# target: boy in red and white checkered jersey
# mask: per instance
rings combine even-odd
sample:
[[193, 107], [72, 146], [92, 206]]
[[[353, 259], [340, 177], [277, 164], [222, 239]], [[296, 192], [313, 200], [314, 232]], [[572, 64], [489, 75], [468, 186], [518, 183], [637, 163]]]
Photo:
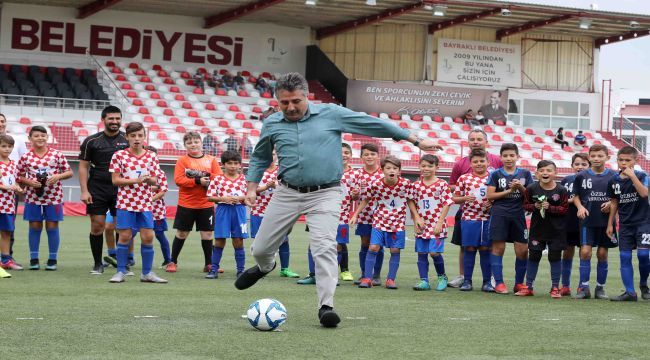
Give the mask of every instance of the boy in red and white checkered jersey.
[[152, 271], [154, 256], [153, 240], [154, 236], [154, 228], [151, 187], [158, 185], [158, 178], [162, 172], [155, 152], [147, 150], [143, 147], [146, 137], [144, 126], [138, 122], [131, 122], [126, 127], [126, 137], [129, 144], [129, 148], [115, 152], [109, 166], [109, 170], [112, 174], [112, 182], [118, 189], [116, 220], [116, 228], [119, 233], [117, 248], [117, 272], [109, 281], [115, 283], [124, 282], [127, 271], [129, 244], [132, 239], [132, 229], [139, 229], [141, 242], [142, 273], [140, 278], [141, 282], [167, 283], [167, 280], [160, 278]]
[[[166, 204], [164, 198], [165, 194], [169, 191], [167, 177], [164, 171], [161, 170], [157, 176], [158, 184], [151, 187], [152, 199], [153, 204], [152, 210], [154, 222], [154, 234], [160, 245], [163, 258], [163, 262], [161, 266], [164, 268], [171, 262], [170, 245], [165, 233], [168, 229], [166, 209]], [[148, 145], [147, 150], [157, 153], [157, 149]]]
[[[250, 220], [251, 226], [251, 237], [255, 238], [263, 219], [266, 208], [271, 200], [273, 192], [277, 185], [278, 166], [277, 165], [277, 154], [273, 151], [273, 160], [270, 166], [266, 169], [257, 189], [257, 197], [255, 206], [251, 210]], [[289, 268], [290, 252], [289, 240], [287, 236], [282, 244], [279, 248], [278, 252], [280, 260], [280, 277], [297, 278], [301, 276], [294, 272]]]
[[0, 135], [0, 173], [1, 177], [0, 190], [0, 249], [1, 257], [0, 278], [8, 278], [12, 276], [5, 269], [9, 269], [22, 270], [22, 267], [13, 260], [10, 249], [11, 235], [15, 228], [15, 193], [23, 193], [23, 189], [15, 182], [18, 176], [17, 164], [9, 158], [13, 150], [15, 142], [10, 135]]
[[[381, 161], [381, 165], [384, 175], [384, 179], [372, 182], [365, 190], [364, 197], [350, 219], [350, 224], [356, 223], [359, 214], [372, 199], [376, 205], [373, 217], [372, 232], [369, 249], [366, 259], [365, 272], [358, 287], [365, 288], [372, 287], [372, 276], [378, 252], [382, 246], [390, 248], [391, 256], [389, 263], [389, 269], [385, 285], [386, 289], [397, 289], [395, 282], [400, 260], [400, 251], [405, 245], [405, 226], [406, 208], [408, 203], [413, 203], [411, 185], [410, 181], [400, 176], [401, 166], [400, 160], [393, 156], [388, 156]], [[414, 221], [417, 220], [418, 214], [413, 213]]]
[[211, 182], [207, 190], [207, 196], [209, 201], [217, 203], [214, 226], [214, 240], [212, 256], [212, 266], [205, 278], [210, 279], [216, 279], [225, 243], [227, 238], [232, 238], [236, 265], [237, 277], [243, 272], [245, 265], [244, 239], [248, 237], [246, 213], [246, 205], [244, 205], [244, 198], [247, 191], [247, 183], [244, 176], [241, 172], [241, 156], [238, 152], [227, 150], [222, 153], [221, 158], [222, 165], [225, 170], [223, 175], [217, 175]]
[[481, 149], [473, 149], [469, 156], [472, 172], [462, 175], [458, 180], [453, 199], [456, 204], [463, 204], [463, 212], [461, 220], [462, 245], [464, 252], [464, 283], [460, 286], [460, 291], [472, 291], [472, 276], [474, 268], [477, 248], [480, 254], [480, 261], [483, 278], [482, 291], [493, 293], [494, 289], [490, 283], [491, 273], [490, 252], [491, 242], [489, 232], [489, 222], [491, 203], [487, 198], [487, 182], [489, 175], [487, 168], [487, 159], [486, 152]]
[[421, 179], [412, 184], [412, 197], [415, 202], [411, 212], [419, 214], [419, 218], [416, 224], [416, 240], [415, 249], [418, 254], [417, 264], [421, 281], [413, 289], [419, 291], [431, 289], [428, 276], [429, 268], [428, 255], [432, 257], [438, 278], [436, 290], [441, 291], [446, 289], [448, 280], [446, 275], [442, 253], [447, 235], [446, 224], [446, 218], [450, 207], [453, 203], [451, 190], [447, 182], [437, 177], [436, 172], [438, 168], [439, 160], [435, 155], [425, 154], [420, 160]]
[[[367, 143], [361, 146], [361, 157], [363, 164], [363, 168], [359, 170], [359, 180], [360, 192], [359, 201], [363, 200], [365, 190], [370, 183], [377, 180], [383, 179], [384, 175], [379, 165], [378, 146], [373, 143]], [[365, 272], [365, 265], [372, 232], [373, 212], [375, 208], [375, 204], [371, 201], [359, 214], [355, 234], [360, 236], [361, 244], [359, 254], [359, 260], [362, 276], [354, 283], [358, 285]], [[382, 247], [378, 253], [372, 278], [374, 287], [381, 285], [380, 275], [384, 257], [384, 251]]]
[[24, 220], [29, 221], [29, 233], [28, 237], [30, 252], [30, 270], [40, 270], [39, 257], [40, 238], [43, 227], [43, 221], [46, 221], [46, 230], [48, 238], [49, 255], [46, 270], [57, 270], [57, 257], [60, 240], [60, 236], [58, 223], [63, 220], [63, 192], [61, 180], [67, 179], [73, 176], [73, 172], [63, 154], [55, 149], [49, 148], [47, 144], [48, 138], [47, 130], [41, 126], [33, 126], [29, 133], [29, 139], [32, 146], [31, 150], [22, 156], [18, 163], [19, 182], [27, 186], [25, 194]]

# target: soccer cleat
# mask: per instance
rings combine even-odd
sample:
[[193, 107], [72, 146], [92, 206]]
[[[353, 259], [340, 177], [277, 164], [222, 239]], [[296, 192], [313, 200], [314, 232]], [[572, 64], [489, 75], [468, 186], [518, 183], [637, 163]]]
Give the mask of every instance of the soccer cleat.
[[447, 288], [448, 284], [448, 279], [446, 275], [439, 275], [438, 278], [436, 289], [436, 291], [443, 291]]
[[23, 266], [17, 263], [12, 259], [9, 259], [8, 261], [1, 264], [1, 266], [3, 269], [10, 270], [23, 270]]
[[639, 299], [638, 298], [636, 293], [631, 293], [625, 292], [620, 295], [612, 298], [610, 299], [611, 301], [624, 302], [635, 302]]
[[513, 289], [513, 293], [515, 293], [515, 294], [524, 288], [528, 287], [525, 284], [521, 283], [520, 284], [516, 284]]
[[373, 286], [371, 279], [367, 278], [362, 278], [360, 281], [360, 283], [358, 285], [359, 288], [372, 288]]
[[125, 281], [126, 274], [121, 272], [117, 272], [116, 274], [112, 276], [109, 280], [110, 283], [121, 283]]
[[587, 287], [579, 287], [576, 291], [575, 299], [587, 299], [591, 298], [591, 294], [589, 288]]
[[40, 270], [40, 266], [39, 259], [31, 259], [30, 261], [29, 270]]
[[566, 286], [563, 286], [560, 290], [561, 297], [562, 296], [571, 296], [571, 291], [570, 287]]
[[90, 272], [91, 275], [99, 275], [103, 274], [104, 270], [104, 266], [100, 264], [97, 265], [96, 264]]
[[128, 266], [127, 269], [127, 273], [126, 271], [125, 276], [135, 276], [135, 273], [133, 271], [132, 272]]
[[212, 265], [210, 264], [206, 265], [205, 265], [203, 269], [203, 272], [206, 273], [207, 273], [211, 271]]
[[641, 292], [641, 296], [643, 300], [649, 300], [650, 298], [650, 288], [649, 290], [648, 286], [641, 286], [640, 288]]
[[340, 318], [333, 308], [324, 304], [319, 310], [318, 314], [321, 325], [326, 328], [332, 328], [337, 326], [340, 322]]
[[555, 299], [560, 298], [563, 296], [561, 292], [561, 290], [556, 287], [553, 287], [550, 292], [550, 296]]
[[11, 278], [12, 276], [12, 275], [1, 267], [0, 268], [0, 278]]
[[48, 259], [45, 269], [47, 271], [56, 271], [57, 269], [57, 260], [52, 259]]
[[117, 268], [117, 262], [116, 258], [109, 256], [104, 256], [103, 259], [106, 263], [115, 268]]
[[161, 269], [165, 269], [167, 265], [171, 263], [172, 262], [166, 262], [164, 261], [161, 265], [160, 269], [161, 267]]
[[147, 274], [141, 274], [140, 279], [141, 282], [154, 283], [165, 284], [169, 282], [165, 279], [158, 277], [154, 272], [150, 272]]
[[129, 267], [132, 267], [136, 265], [135, 260], [133, 259], [129, 259], [127, 263], [128, 268]]
[[521, 287], [519, 291], [514, 294], [517, 296], [534, 296], [534, 292], [532, 288], [528, 288], [530, 287], [524, 285], [524, 287]]
[[494, 287], [494, 292], [498, 294], [508, 294], [507, 286], [503, 283], [501, 283]]
[[339, 279], [343, 281], [354, 281], [353, 275], [352, 275], [350, 271], [343, 271], [345, 272], [341, 272], [339, 276]]
[[220, 268], [219, 267], [217, 271], [219, 274], [224, 273], [224, 269]]
[[459, 275], [452, 280], [448, 282], [448, 287], [457, 288], [458, 288], [463, 284], [464, 280], [464, 276], [463, 275]]
[[217, 272], [209, 271], [205, 276], [206, 279], [216, 279], [218, 278], [218, 274]]
[[489, 293], [495, 292], [494, 286], [491, 283], [491, 281], [487, 281], [489, 282], [485, 282], [482, 286], [481, 291]]
[[391, 289], [395, 290], [398, 289], [398, 288], [394, 280], [395, 279], [387, 279], [385, 283], [385, 288], [387, 289]]
[[596, 299], [603, 299], [605, 300], [610, 298], [606, 295], [604, 288], [601, 286], [597, 286], [595, 290], [594, 297]]
[[413, 290], [418, 291], [430, 291], [431, 289], [431, 287], [428, 281], [424, 280], [421, 280], [417, 285], [413, 286]]
[[[242, 290], [246, 289], [254, 285], [258, 281], [269, 273], [261, 271], [258, 265], [254, 265], [254, 266], [244, 271], [236, 280], [234, 284], [237, 289]], [[274, 270], [277, 264], [275, 262], [272, 269], [269, 272]]]
[[300, 277], [299, 274], [298, 274], [294, 272], [290, 269], [289, 268], [285, 268], [280, 270], [280, 277], [294, 278], [298, 278]]
[[315, 285], [316, 283], [316, 281], [315, 276], [311, 276], [311, 275], [297, 281], [297, 284], [304, 285]]
[[378, 278], [373, 278], [372, 281], [372, 285], [375, 286], [381, 286], [381, 279], [377, 277]]
[[463, 282], [463, 283], [459, 288], [460, 291], [471, 291], [473, 290], [472, 281], [470, 280], [465, 279]]
[[354, 280], [353, 284], [355, 285], [359, 285], [363, 279], [362, 275], [361, 277], [360, 277], [356, 280]]
[[169, 273], [175, 273], [177, 270], [177, 265], [173, 262], [169, 262], [165, 267], [165, 271]]

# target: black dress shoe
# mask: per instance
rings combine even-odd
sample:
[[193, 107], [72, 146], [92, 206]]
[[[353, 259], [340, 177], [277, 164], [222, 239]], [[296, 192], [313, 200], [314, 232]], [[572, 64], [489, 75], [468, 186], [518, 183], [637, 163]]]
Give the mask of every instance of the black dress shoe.
[[631, 294], [627, 292], [625, 292], [620, 295], [612, 298], [609, 300], [614, 301], [627, 301], [636, 302], [638, 298], [636, 294]]
[[242, 290], [246, 289], [252, 286], [259, 280], [275, 269], [276, 264], [275, 262], [273, 268], [268, 272], [262, 272], [258, 265], [254, 265], [254, 266], [245, 270], [236, 280], [234, 284], [237, 289]]
[[330, 328], [336, 327], [340, 322], [340, 318], [336, 312], [335, 312], [331, 306], [323, 305], [319, 310], [319, 314], [318, 312], [320, 322], [323, 327]]

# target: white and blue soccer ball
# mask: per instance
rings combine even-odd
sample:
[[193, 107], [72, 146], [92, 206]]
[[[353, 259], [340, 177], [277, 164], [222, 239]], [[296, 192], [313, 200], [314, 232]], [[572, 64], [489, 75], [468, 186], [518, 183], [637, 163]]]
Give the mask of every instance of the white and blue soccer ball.
[[287, 318], [287, 314], [286, 309], [283, 304], [274, 299], [266, 298], [255, 301], [250, 305], [247, 312], [247, 317], [251, 325], [257, 329], [263, 331], [268, 331], [275, 330], [285, 322]]

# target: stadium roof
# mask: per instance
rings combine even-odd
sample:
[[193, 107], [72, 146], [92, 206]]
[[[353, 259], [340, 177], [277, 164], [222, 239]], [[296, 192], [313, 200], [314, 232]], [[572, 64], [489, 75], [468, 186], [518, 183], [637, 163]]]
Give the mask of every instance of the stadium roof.
[[[315, 29], [317, 38], [322, 38], [370, 24], [387, 23], [428, 24], [430, 33], [453, 26], [470, 23], [475, 26], [497, 29], [497, 39], [530, 30], [559, 34], [585, 36], [593, 38], [597, 46], [650, 35], [650, 15], [633, 14], [524, 3], [497, 1], [459, 0], [375, 0], [376, 6], [367, 5], [367, 0], [314, 0], [316, 5], [306, 5], [306, 0], [253, 0], [249, 1], [205, 0], [47, 0], [11, 0], [5, 2], [14, 2], [78, 8], [80, 18], [88, 17], [107, 8], [124, 11], [181, 15], [205, 18], [204, 28], [211, 28], [230, 21], [267, 22], [291, 26], [308, 27]], [[445, 16], [433, 16], [434, 9], [442, 11]], [[509, 10], [507, 16], [503, 16], [503, 9]]]

